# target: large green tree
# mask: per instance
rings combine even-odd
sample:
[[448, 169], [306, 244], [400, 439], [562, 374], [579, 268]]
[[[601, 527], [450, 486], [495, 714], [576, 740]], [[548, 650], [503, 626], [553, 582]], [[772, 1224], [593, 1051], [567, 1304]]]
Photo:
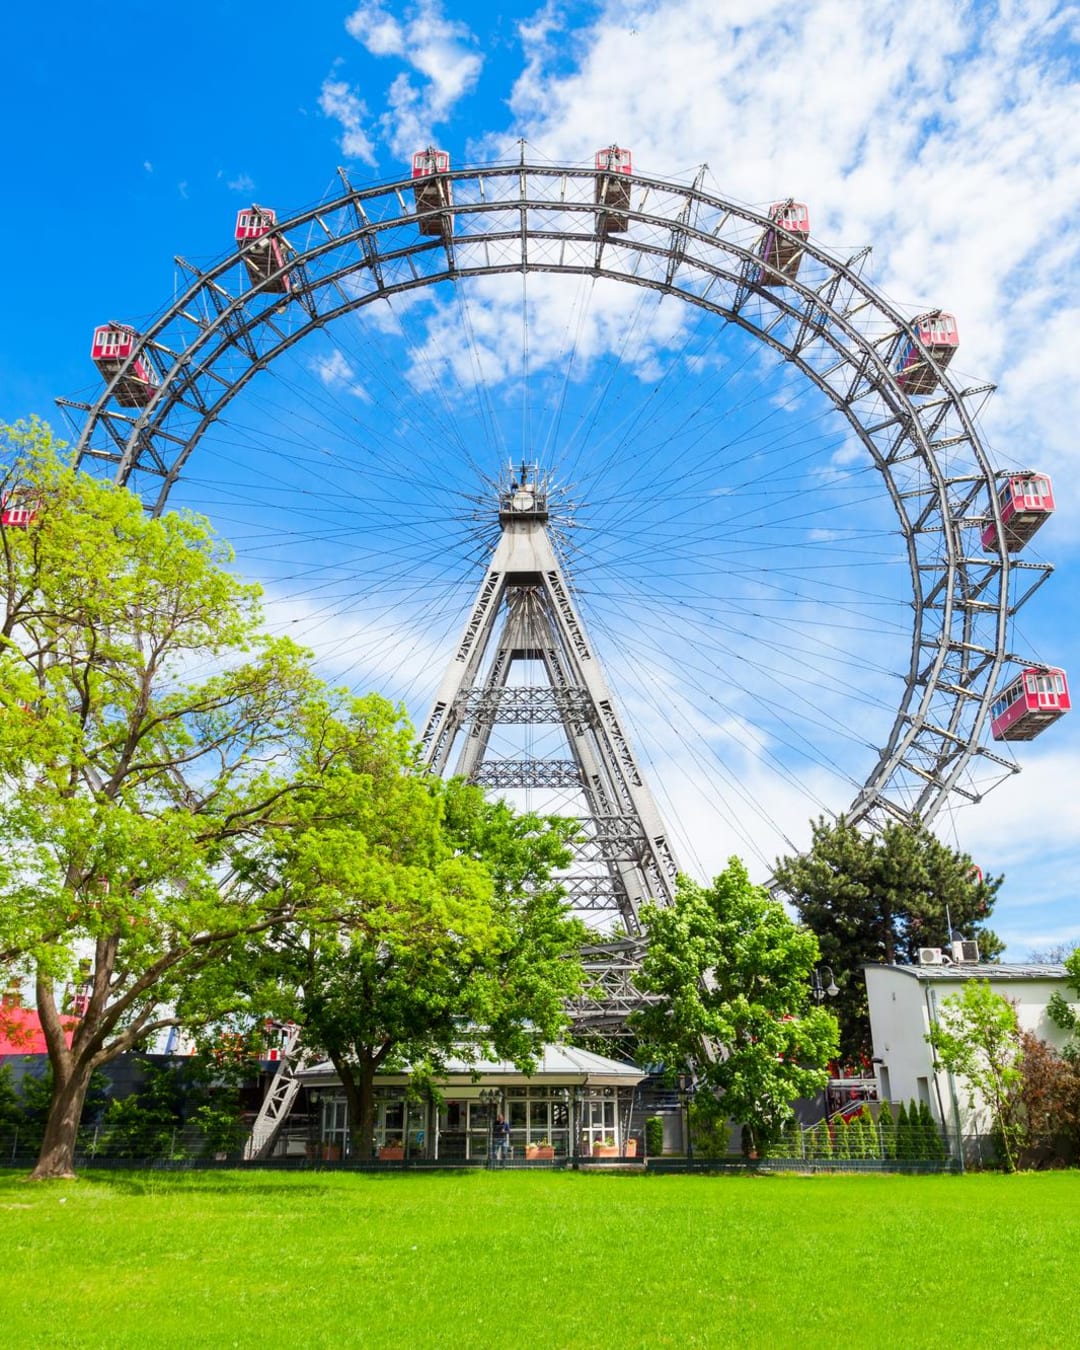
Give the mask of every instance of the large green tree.
[[415, 773], [407, 728], [383, 726], [386, 737], [399, 736], [400, 772], [373, 802], [363, 738], [335, 760], [303, 808], [310, 813], [306, 828], [277, 840], [276, 868], [283, 892], [319, 893], [322, 909], [335, 915], [335, 926], [297, 924], [284, 936], [270, 965], [277, 992], [264, 991], [263, 999], [302, 1024], [305, 1045], [330, 1057], [347, 1095], [355, 1156], [370, 1156], [374, 1145], [375, 1074], [409, 1066], [415, 1075], [436, 1075], [450, 1054], [472, 1059], [491, 1049], [525, 1067], [566, 1024], [565, 1001], [580, 985], [581, 926], [569, 916], [553, 871], [566, 865], [573, 822], [515, 813], [503, 803], [488, 803], [479, 790], [456, 782], [446, 784]]
[[52, 1069], [52, 1096], [35, 1178], [69, 1175], [85, 1095], [95, 1069], [181, 1019], [193, 1024], [230, 1007], [229, 981], [219, 973], [242, 934], [264, 931], [294, 916], [295, 903], [251, 881], [265, 829], [289, 817], [301, 747], [319, 741], [326, 702], [299, 648], [261, 635], [258, 595], [229, 572], [230, 554], [204, 522], [184, 514], [150, 519], [132, 494], [72, 470], [41, 423], [0, 430], [4, 491], [16, 485], [35, 509], [28, 526], [0, 528], [0, 975], [31, 980]]
[[947, 947], [950, 937], [949, 922], [966, 937], [978, 939], [982, 960], [994, 960], [1004, 948], [998, 936], [985, 925], [1003, 878], [983, 878], [969, 856], [942, 843], [922, 824], [889, 823], [877, 834], [863, 830], [841, 817], [834, 822], [821, 818], [814, 824], [810, 850], [778, 860], [773, 873], [776, 886], [790, 898], [801, 921], [817, 935], [823, 960], [832, 968], [840, 993], [833, 1007], [841, 1027], [841, 1053], [852, 1059], [870, 1055], [871, 1040], [863, 965], [914, 961], [921, 946]]
[[828, 1080], [827, 1064], [837, 1051], [837, 1024], [828, 1011], [811, 1005], [810, 976], [820, 953], [814, 934], [792, 922], [782, 905], [763, 888], [751, 884], [744, 865], [735, 857], [708, 888], [681, 877], [672, 907], [647, 906], [641, 911], [649, 942], [637, 982], [643, 991], [660, 997], [634, 1018], [635, 1029], [655, 1058], [673, 1070], [693, 1067], [702, 1086], [716, 1095], [724, 1112], [744, 1127], [744, 1147], [760, 1150], [774, 1142], [793, 1113], [793, 1100], [819, 1092]]

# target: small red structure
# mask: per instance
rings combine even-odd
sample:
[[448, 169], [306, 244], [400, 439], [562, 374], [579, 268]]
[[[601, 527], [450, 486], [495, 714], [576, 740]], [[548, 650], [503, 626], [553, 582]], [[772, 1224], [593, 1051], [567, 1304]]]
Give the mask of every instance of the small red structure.
[[0, 526], [7, 528], [26, 528], [35, 520], [40, 506], [39, 500], [29, 488], [16, 487], [0, 498]]
[[[1048, 476], [1040, 474], [1017, 474], [1007, 477], [998, 494], [1001, 512], [1003, 540], [1008, 551], [1018, 551], [1028, 542], [1055, 509], [1051, 482]], [[997, 543], [997, 527], [992, 522], [982, 532], [981, 539], [984, 549], [994, 549]]]
[[810, 232], [809, 214], [807, 205], [790, 200], [771, 205], [768, 214], [774, 225], [765, 234], [760, 250], [761, 266], [758, 270], [757, 281], [764, 286], [780, 286], [795, 278], [804, 253], [804, 243]]
[[628, 230], [631, 195], [631, 185], [627, 178], [632, 172], [631, 150], [613, 145], [595, 152], [595, 165], [598, 175], [596, 181], [595, 200], [598, 206], [608, 208], [599, 212], [597, 216], [597, 232], [603, 237]]
[[412, 163], [412, 179], [426, 181], [418, 182], [414, 188], [415, 207], [418, 218], [418, 227], [421, 234], [447, 239], [452, 233], [452, 218], [444, 213], [452, 204], [452, 187], [448, 178], [444, 177], [450, 170], [450, 158], [448, 152], [430, 146], [414, 155]]
[[[100, 373], [108, 381], [112, 381], [135, 351], [140, 336], [132, 327], [114, 322], [96, 328], [94, 334], [91, 356]], [[135, 357], [124, 376], [113, 388], [113, 393], [120, 405], [126, 407], [140, 407], [149, 403], [159, 384], [158, 375], [144, 350]]]
[[1071, 704], [1065, 672], [1059, 668], [1033, 667], [1025, 670], [1000, 692], [991, 707], [991, 728], [994, 740], [1029, 741], [1071, 709]]
[[241, 253], [251, 284], [272, 293], [287, 293], [292, 286], [288, 270], [283, 270], [287, 259], [286, 245], [280, 236], [274, 233], [276, 226], [276, 214], [274, 210], [253, 204], [250, 208], [241, 209], [238, 213], [235, 231], [236, 241], [247, 245]]
[[[948, 366], [958, 347], [958, 331], [955, 316], [938, 311], [936, 315], [920, 320], [914, 328], [914, 338], [907, 344], [896, 367], [897, 382], [906, 393], [921, 395], [930, 393], [938, 386], [939, 372]], [[917, 343], [925, 350], [930, 359], [924, 356]]]

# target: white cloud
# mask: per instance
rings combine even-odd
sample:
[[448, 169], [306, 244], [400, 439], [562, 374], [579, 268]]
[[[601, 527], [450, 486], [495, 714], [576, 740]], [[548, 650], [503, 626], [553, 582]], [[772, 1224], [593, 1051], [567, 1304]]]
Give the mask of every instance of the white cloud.
[[373, 166], [377, 163], [372, 143], [363, 125], [367, 112], [366, 106], [350, 88], [346, 82], [328, 77], [323, 83], [319, 99], [319, 106], [324, 115], [340, 123], [343, 131], [340, 146], [345, 155]]
[[228, 181], [226, 185], [230, 190], [246, 194], [253, 191], [255, 187], [255, 182], [248, 174], [242, 172], [235, 178]]
[[335, 348], [327, 355], [315, 357], [310, 366], [326, 388], [345, 392], [367, 403], [371, 403], [371, 396], [358, 380], [352, 367], [341, 351]]
[[424, 0], [408, 10], [402, 21], [387, 12], [377, 0], [359, 5], [346, 21], [346, 30], [374, 56], [397, 58], [412, 69], [398, 74], [392, 81], [387, 96], [388, 110], [379, 119], [380, 128], [394, 154], [404, 159], [434, 140], [434, 126], [446, 122], [457, 102], [475, 89], [484, 59], [475, 49], [475, 40], [466, 25], [446, 17], [438, 0]]

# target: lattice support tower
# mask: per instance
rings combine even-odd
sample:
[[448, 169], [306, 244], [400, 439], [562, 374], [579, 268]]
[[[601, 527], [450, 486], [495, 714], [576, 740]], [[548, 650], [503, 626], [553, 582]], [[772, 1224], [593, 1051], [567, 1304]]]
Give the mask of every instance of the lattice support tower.
[[[581, 834], [566, 884], [569, 903], [587, 922], [637, 938], [641, 932], [640, 909], [645, 902], [673, 903], [677, 866], [670, 840], [614, 702], [601, 662], [579, 613], [549, 525], [547, 484], [523, 466], [520, 476], [499, 494], [501, 535], [435, 699], [422, 738], [424, 761], [438, 775], [455, 774], [488, 789], [571, 793], [580, 806]], [[641, 1001], [630, 980], [641, 954], [641, 942], [617, 941], [590, 946], [586, 991], [572, 1010], [577, 1025], [609, 1030], [625, 1026], [627, 1016]], [[497, 726], [561, 727], [563, 742], [556, 755], [500, 755], [491, 743]], [[514, 681], [524, 670], [526, 682]]]

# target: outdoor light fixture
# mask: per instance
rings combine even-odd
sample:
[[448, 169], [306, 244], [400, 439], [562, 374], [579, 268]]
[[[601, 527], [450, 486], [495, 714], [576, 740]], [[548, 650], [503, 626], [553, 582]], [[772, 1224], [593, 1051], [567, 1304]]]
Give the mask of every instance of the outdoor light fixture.
[[[814, 969], [811, 980], [811, 993], [816, 1002], [820, 1003], [824, 1001], [825, 997], [835, 998], [839, 993], [839, 989], [836, 983], [832, 969], [825, 964]], [[823, 976], [826, 972], [828, 977], [828, 985], [823, 985]]]

